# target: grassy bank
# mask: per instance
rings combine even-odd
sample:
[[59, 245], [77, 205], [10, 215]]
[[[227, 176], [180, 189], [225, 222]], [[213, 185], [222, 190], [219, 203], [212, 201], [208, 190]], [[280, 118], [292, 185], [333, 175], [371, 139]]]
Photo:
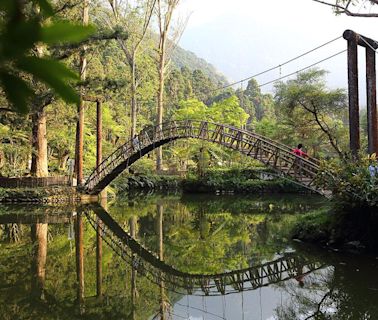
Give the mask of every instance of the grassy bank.
[[377, 235], [378, 225], [378, 218], [376, 213], [365, 208], [365, 210], [350, 208], [341, 208], [334, 204], [330, 209], [323, 209], [307, 214], [299, 216], [293, 224], [291, 233], [291, 237], [309, 243], [357, 253], [365, 252], [368, 253], [378, 253], [378, 239]]
[[4, 203], [15, 202], [26, 202], [45, 203], [68, 202], [75, 201], [79, 198], [75, 187], [64, 187], [60, 186], [58, 187], [49, 187], [27, 188], [0, 188], [0, 202], [6, 202]]
[[192, 174], [185, 178], [177, 176], [153, 175], [124, 175], [112, 183], [112, 187], [118, 192], [125, 192], [135, 190], [151, 189], [156, 190], [173, 190], [171, 189], [181, 190], [186, 193], [211, 193], [222, 192], [247, 193], [299, 193], [308, 192], [307, 190], [285, 179], [272, 177], [266, 172], [259, 169], [253, 170], [227, 169], [208, 170], [202, 177]]

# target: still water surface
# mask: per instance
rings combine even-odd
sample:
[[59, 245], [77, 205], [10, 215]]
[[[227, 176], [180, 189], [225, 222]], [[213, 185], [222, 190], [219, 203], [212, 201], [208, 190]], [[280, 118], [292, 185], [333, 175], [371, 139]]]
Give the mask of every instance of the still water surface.
[[212, 196], [208, 195], [136, 195], [102, 203], [102, 206], [16, 206], [4, 205], [0, 207], [0, 319], [208, 319], [378, 319], [378, 260], [374, 257], [354, 256], [320, 250], [291, 241], [287, 233], [288, 227], [299, 214], [322, 209], [327, 205], [322, 198], [309, 196], [284, 196], [240, 197], [229, 195]]

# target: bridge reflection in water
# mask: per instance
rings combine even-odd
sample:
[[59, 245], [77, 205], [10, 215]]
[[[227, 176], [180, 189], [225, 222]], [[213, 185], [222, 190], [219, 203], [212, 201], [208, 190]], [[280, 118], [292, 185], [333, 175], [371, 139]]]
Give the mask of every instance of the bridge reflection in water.
[[167, 289], [174, 292], [182, 294], [211, 296], [218, 295], [222, 295], [255, 289], [273, 284], [307, 274], [323, 267], [323, 264], [292, 254], [285, 254], [275, 260], [247, 268], [218, 274], [196, 274], [183, 272], [165, 263], [154, 253], [146, 248], [119, 226], [117, 222], [101, 207], [93, 207], [85, 209], [85, 214], [92, 226], [96, 229], [100, 228], [101, 236], [106, 243], [124, 260], [129, 264], [141, 275], [146, 277], [158, 285], [164, 283]]

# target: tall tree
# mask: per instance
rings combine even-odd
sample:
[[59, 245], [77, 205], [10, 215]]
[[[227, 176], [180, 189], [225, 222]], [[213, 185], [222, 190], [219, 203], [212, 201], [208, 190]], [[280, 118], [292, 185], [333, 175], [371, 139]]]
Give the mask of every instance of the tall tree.
[[[164, 107], [164, 87], [167, 69], [171, 57], [170, 56], [178, 41], [180, 36], [184, 29], [185, 23], [175, 29], [173, 36], [170, 32], [173, 15], [180, 1], [181, 0], [157, 0], [156, 12], [158, 25], [158, 34], [159, 38], [157, 54], [158, 78], [159, 76], [157, 98], [158, 105], [157, 106], [157, 119], [156, 123], [158, 126], [162, 126]], [[157, 150], [156, 169], [161, 171], [162, 167], [162, 149], [160, 146]]]
[[[84, 108], [83, 93], [83, 89], [81, 89], [80, 96], [80, 102], [78, 105], [78, 116], [76, 136], [75, 168], [77, 177], [77, 181], [80, 186], [83, 182], [83, 159], [84, 137]], [[87, 63], [86, 52], [86, 46], [84, 46], [80, 55], [80, 79], [85, 82], [86, 76]], [[88, 0], [83, 0], [82, 18], [82, 22], [84, 26], [88, 25], [89, 21], [89, 4]]]
[[347, 108], [346, 97], [344, 90], [340, 89], [330, 90], [326, 88], [324, 77], [326, 73], [324, 70], [313, 69], [299, 74], [296, 79], [287, 81], [286, 83], [279, 83], [276, 87], [276, 100], [278, 104], [278, 109], [287, 114], [295, 131], [303, 131], [303, 138], [307, 138], [317, 132], [317, 140], [321, 142], [325, 138], [338, 156], [342, 159], [344, 155], [341, 147], [339, 131], [343, 124], [341, 120], [343, 114]]
[[[35, 103], [32, 108], [32, 154], [31, 175], [38, 177], [44, 177], [48, 176], [48, 164], [47, 149], [46, 126], [46, 116], [43, 105]], [[43, 44], [39, 43], [35, 47], [36, 56], [41, 59], [44, 55], [45, 48]], [[34, 13], [37, 17], [40, 13], [40, 9], [38, 5], [33, 6]]]
[[140, 75], [138, 75], [137, 64], [137, 57], [143, 41], [148, 33], [149, 27], [155, 6], [157, 0], [138, 0], [132, 3], [127, 3], [126, 7], [122, 7], [118, 0], [109, 0], [117, 27], [120, 25], [130, 34], [127, 40], [117, 39], [125, 55], [127, 63], [130, 69], [131, 77], [130, 87], [131, 101], [131, 138], [136, 134], [137, 116], [137, 90], [140, 84]]

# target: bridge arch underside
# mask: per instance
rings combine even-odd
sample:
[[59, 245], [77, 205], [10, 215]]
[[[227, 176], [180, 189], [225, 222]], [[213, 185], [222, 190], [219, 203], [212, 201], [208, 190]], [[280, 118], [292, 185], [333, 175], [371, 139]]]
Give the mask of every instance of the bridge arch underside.
[[107, 175], [101, 180], [98, 183], [93, 189], [88, 192], [90, 194], [98, 194], [125, 170], [133, 164], [144, 156], [157, 148], [180, 138], [173, 138], [165, 139], [142, 148], [126, 158]]
[[131, 141], [119, 148], [98, 167], [93, 172], [87, 181], [84, 190], [86, 193], [94, 195], [99, 193], [127, 168], [148, 153], [159, 147], [179, 139], [198, 139], [218, 144], [236, 151], [259, 161], [272, 170], [280, 177], [286, 178], [295, 183], [320, 194], [326, 195], [324, 190], [319, 189], [313, 184], [320, 166], [312, 160], [301, 158], [292, 153], [291, 148], [280, 144], [276, 145], [273, 141], [257, 135], [253, 133], [232, 127], [228, 128], [228, 134], [225, 134], [225, 130], [215, 129], [209, 132], [204, 132], [201, 128], [204, 126], [201, 124], [195, 131], [191, 125], [190, 130], [176, 130], [174, 131], [170, 128], [168, 133], [159, 138], [156, 133], [149, 134], [155, 138], [151, 139], [143, 130], [139, 135], [137, 149]]

